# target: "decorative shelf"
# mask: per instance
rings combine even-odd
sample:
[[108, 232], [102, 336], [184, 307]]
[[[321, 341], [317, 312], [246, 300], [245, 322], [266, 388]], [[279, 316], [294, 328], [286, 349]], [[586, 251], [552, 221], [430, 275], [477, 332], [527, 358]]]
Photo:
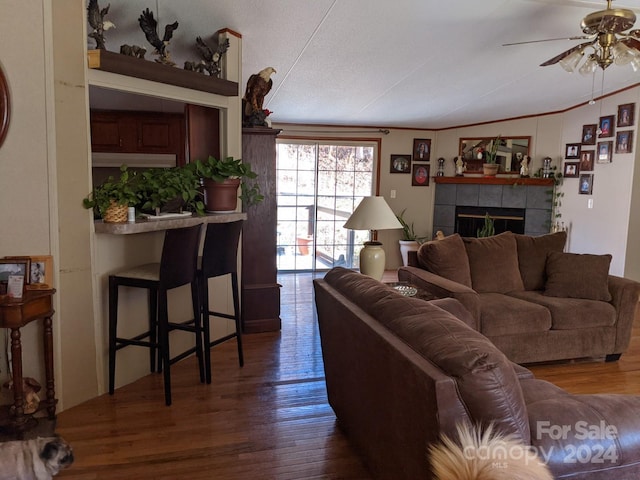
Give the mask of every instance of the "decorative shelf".
[[89, 68], [172, 85], [215, 94], [228, 97], [239, 96], [238, 83], [159, 63], [105, 50], [88, 50], [88, 64]]
[[555, 181], [551, 178], [531, 178], [509, 177], [484, 177], [480, 176], [476, 177], [464, 177], [457, 176], [453, 177], [433, 177], [436, 184], [473, 184], [496, 185], [525, 185], [548, 186], [553, 186]]

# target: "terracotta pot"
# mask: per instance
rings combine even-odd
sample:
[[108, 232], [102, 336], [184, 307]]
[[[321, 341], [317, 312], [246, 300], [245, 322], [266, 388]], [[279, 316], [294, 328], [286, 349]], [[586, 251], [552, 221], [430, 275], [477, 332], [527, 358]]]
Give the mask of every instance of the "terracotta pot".
[[484, 163], [486, 164], [483, 164], [483, 170], [484, 176], [495, 176], [497, 173], [500, 166], [500, 165], [496, 163], [492, 164], [488, 163]]
[[238, 199], [238, 188], [240, 184], [240, 179], [227, 179], [223, 182], [216, 182], [210, 179], [204, 179], [204, 190], [205, 210], [210, 213], [228, 213], [236, 211]]

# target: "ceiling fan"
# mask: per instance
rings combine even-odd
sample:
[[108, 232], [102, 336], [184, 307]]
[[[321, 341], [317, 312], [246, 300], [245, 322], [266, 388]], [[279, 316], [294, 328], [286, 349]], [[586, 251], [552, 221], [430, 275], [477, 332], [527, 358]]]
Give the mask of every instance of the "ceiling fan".
[[561, 40], [589, 40], [565, 51], [544, 62], [539, 66], [548, 66], [558, 63], [568, 72], [575, 71], [588, 50], [592, 48], [593, 52], [588, 54], [586, 60], [578, 70], [582, 75], [588, 75], [594, 72], [599, 67], [604, 70], [614, 63], [618, 65], [630, 64], [635, 72], [640, 70], [640, 29], [629, 30], [634, 26], [636, 19], [635, 13], [628, 9], [611, 8], [612, 0], [607, 0], [607, 8], [587, 15], [581, 22], [581, 27], [584, 35], [504, 44], [505, 46]]

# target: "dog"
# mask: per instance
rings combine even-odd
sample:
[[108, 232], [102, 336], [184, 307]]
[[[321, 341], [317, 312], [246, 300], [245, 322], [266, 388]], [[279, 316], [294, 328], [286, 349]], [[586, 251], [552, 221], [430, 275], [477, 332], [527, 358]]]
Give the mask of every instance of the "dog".
[[542, 462], [535, 452], [511, 435], [502, 435], [494, 431], [493, 425], [489, 425], [483, 432], [468, 425], [457, 425], [458, 443], [444, 435], [441, 443], [429, 447], [430, 460], [435, 478], [441, 480], [554, 480], [546, 464]]
[[62, 437], [39, 437], [35, 439], [20, 441], [12, 441], [0, 443], [0, 479], [5, 480], [51, 480], [60, 470], [68, 467], [73, 463], [74, 459], [72, 448]]

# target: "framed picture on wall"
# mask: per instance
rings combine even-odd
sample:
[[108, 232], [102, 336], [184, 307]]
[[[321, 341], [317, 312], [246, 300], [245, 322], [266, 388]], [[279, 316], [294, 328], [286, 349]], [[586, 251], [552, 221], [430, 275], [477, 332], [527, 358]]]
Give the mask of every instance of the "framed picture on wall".
[[581, 153], [579, 165], [579, 171], [592, 171], [594, 163], [594, 153], [593, 149], [588, 151], [582, 151]]
[[581, 144], [576, 143], [572, 143], [570, 144], [566, 144], [565, 158], [568, 159], [580, 159]]
[[597, 124], [589, 124], [583, 126], [582, 133], [582, 145], [595, 145], [596, 141], [596, 136]]
[[413, 139], [413, 161], [430, 161], [431, 145], [431, 139]]
[[617, 123], [617, 127], [628, 127], [634, 125], [635, 107], [635, 103], [629, 103], [629, 104], [618, 105]]
[[390, 173], [411, 173], [411, 155], [392, 154], [390, 157]]
[[616, 136], [615, 153], [619, 154], [632, 153], [633, 133], [632, 129], [627, 131], [617, 131]]
[[598, 136], [600, 138], [612, 137], [614, 134], [614, 115], [600, 117], [599, 123], [599, 127], [601, 132]]
[[580, 167], [580, 162], [565, 162], [564, 165], [563, 177], [566, 178], [577, 178], [579, 177]]
[[412, 186], [429, 186], [429, 182], [430, 166], [423, 164], [418, 164], [414, 163], [412, 167]]
[[579, 194], [586, 194], [591, 195], [593, 190], [593, 180], [594, 174], [580, 174], [579, 179]]
[[613, 141], [605, 141], [603, 142], [598, 142], [598, 148], [597, 163], [611, 163], [612, 159]]

